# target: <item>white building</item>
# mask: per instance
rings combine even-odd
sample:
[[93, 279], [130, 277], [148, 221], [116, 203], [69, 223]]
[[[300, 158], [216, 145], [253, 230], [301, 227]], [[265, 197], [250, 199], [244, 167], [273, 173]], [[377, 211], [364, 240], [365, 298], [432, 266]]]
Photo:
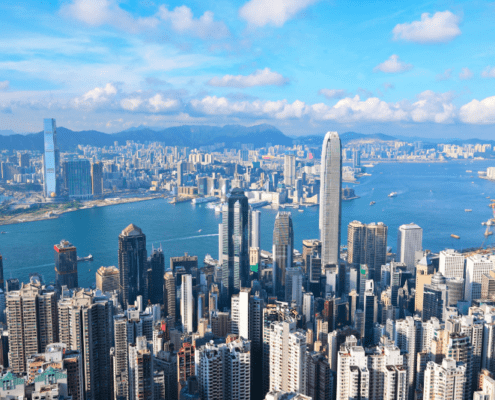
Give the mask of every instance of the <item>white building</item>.
[[457, 365], [456, 361], [449, 358], [445, 358], [440, 365], [433, 362], [428, 362], [425, 372], [423, 398], [431, 400], [464, 400], [464, 390], [466, 379], [466, 369], [464, 365]]
[[439, 271], [447, 278], [460, 278], [464, 279], [465, 275], [465, 257], [461, 254], [452, 249], [447, 249], [440, 252], [439, 257]]
[[233, 333], [244, 339], [249, 339], [249, 335], [250, 329], [249, 325], [250, 307], [250, 288], [241, 288], [241, 290], [238, 294], [234, 294], [231, 298], [231, 333]]
[[287, 154], [284, 157], [284, 184], [287, 186], [294, 186], [295, 181], [296, 173], [295, 163], [296, 159], [295, 155]]
[[369, 371], [367, 365], [367, 358], [363, 347], [357, 345], [356, 337], [352, 336], [347, 337], [344, 350], [339, 351], [338, 355], [337, 378], [337, 393], [336, 400], [360, 399], [369, 399]]
[[314, 297], [313, 293], [307, 292], [305, 292], [303, 296], [303, 314], [305, 318], [307, 324], [308, 324], [313, 321], [314, 315], [315, 314], [314, 309]]
[[422, 238], [423, 230], [417, 224], [412, 223], [410, 224], [405, 224], [400, 226], [398, 230], [397, 247], [397, 261], [406, 264], [408, 270], [415, 274], [415, 255], [416, 251], [422, 251]]
[[494, 268], [494, 264], [492, 260], [479, 254], [476, 254], [471, 256], [466, 259], [465, 295], [464, 293], [464, 297], [465, 301], [471, 302], [474, 300], [481, 298], [481, 290], [482, 276], [487, 273]]
[[181, 277], [182, 280], [180, 305], [181, 317], [183, 327], [183, 331], [187, 333], [193, 333], [193, 324], [194, 304], [192, 288], [192, 277], [190, 274], [186, 274]]

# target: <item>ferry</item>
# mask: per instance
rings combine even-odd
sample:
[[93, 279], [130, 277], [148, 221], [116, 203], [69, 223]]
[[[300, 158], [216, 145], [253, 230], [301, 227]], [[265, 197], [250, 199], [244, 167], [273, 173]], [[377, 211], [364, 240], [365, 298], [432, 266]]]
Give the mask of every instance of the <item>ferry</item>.
[[193, 204], [197, 204], [211, 202], [218, 201], [218, 198], [214, 196], [211, 196], [207, 197], [202, 197], [194, 198], [192, 201]]
[[472, 212], [472, 209], [465, 209], [465, 212]]
[[396, 197], [397, 196], [397, 192], [392, 192], [387, 196], [390, 197]]
[[467, 173], [472, 173], [472, 170], [466, 170]]
[[377, 203], [375, 201], [371, 201], [370, 204], [371, 207], [373, 205]]
[[259, 201], [248, 202], [251, 207], [253, 209], [259, 208], [269, 204], [269, 201], [263, 200]]
[[455, 239], [460, 239], [460, 236], [453, 234], [451, 234], [451, 237]]
[[304, 212], [304, 210], [300, 209], [299, 208], [298, 212]]
[[87, 257], [77, 257], [77, 261], [80, 262], [89, 261], [93, 261], [93, 257], [90, 253]]

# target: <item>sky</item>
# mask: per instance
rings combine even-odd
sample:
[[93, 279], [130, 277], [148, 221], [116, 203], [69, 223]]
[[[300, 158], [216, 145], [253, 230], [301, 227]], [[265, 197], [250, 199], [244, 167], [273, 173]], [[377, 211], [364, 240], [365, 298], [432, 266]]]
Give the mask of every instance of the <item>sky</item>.
[[76, 130], [115, 132], [138, 126], [163, 127], [193, 124], [223, 125], [228, 124], [253, 125], [263, 123], [272, 124], [288, 135], [320, 134], [330, 130], [426, 137], [495, 139], [495, 1], [443, 1], [270, 0], [169, 1], [165, 3], [149, 0], [100, 0], [36, 1], [19, 0], [14, 2], [0, 2], [0, 129], [23, 133], [41, 131], [43, 118], [56, 118], [57, 125]]

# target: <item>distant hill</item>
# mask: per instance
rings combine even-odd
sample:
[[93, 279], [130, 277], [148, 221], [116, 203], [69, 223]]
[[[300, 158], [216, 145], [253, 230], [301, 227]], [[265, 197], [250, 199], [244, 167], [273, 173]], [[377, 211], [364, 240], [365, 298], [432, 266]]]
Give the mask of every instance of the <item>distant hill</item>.
[[[264, 147], [268, 143], [275, 145], [292, 145], [293, 140], [285, 135], [279, 129], [267, 124], [263, 124], [250, 127], [238, 125], [227, 125], [223, 127], [211, 126], [181, 126], [162, 129], [141, 127], [140, 129], [131, 129], [113, 134], [109, 134], [97, 131], [75, 131], [62, 127], [57, 127], [57, 138], [60, 151], [74, 151], [79, 144], [96, 146], [100, 147], [113, 145], [116, 140], [120, 144], [124, 144], [128, 140], [139, 142], [161, 142], [169, 146], [181, 146], [196, 147], [210, 145], [223, 142], [229, 147], [240, 144], [247, 144], [251, 143], [256, 147]], [[11, 150], [43, 150], [43, 132], [33, 133], [34, 134], [21, 135], [17, 134], [6, 136], [0, 136], [0, 148]]]

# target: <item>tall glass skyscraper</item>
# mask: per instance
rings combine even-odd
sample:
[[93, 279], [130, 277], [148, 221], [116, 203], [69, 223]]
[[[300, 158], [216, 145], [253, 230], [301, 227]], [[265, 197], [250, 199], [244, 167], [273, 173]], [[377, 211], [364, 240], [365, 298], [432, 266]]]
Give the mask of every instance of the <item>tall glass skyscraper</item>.
[[68, 191], [69, 197], [74, 198], [81, 198], [86, 199], [92, 196], [91, 173], [91, 165], [88, 159], [77, 159], [64, 162], [65, 186]]
[[340, 243], [341, 233], [341, 207], [342, 173], [341, 142], [337, 132], [327, 132], [324, 139], [323, 144], [321, 163], [319, 224], [320, 235], [320, 239], [322, 243], [322, 252], [321, 257], [323, 266], [330, 264], [337, 265], [339, 260]]
[[59, 193], [58, 181], [60, 172], [59, 161], [59, 151], [57, 143], [56, 126], [55, 119], [44, 119], [44, 148], [43, 163], [44, 185], [44, 193], [45, 197], [50, 197]]
[[290, 212], [279, 212], [276, 217], [273, 235], [273, 288], [274, 294], [283, 299], [285, 298], [286, 271], [292, 267], [294, 244], [294, 236], [292, 220]]

